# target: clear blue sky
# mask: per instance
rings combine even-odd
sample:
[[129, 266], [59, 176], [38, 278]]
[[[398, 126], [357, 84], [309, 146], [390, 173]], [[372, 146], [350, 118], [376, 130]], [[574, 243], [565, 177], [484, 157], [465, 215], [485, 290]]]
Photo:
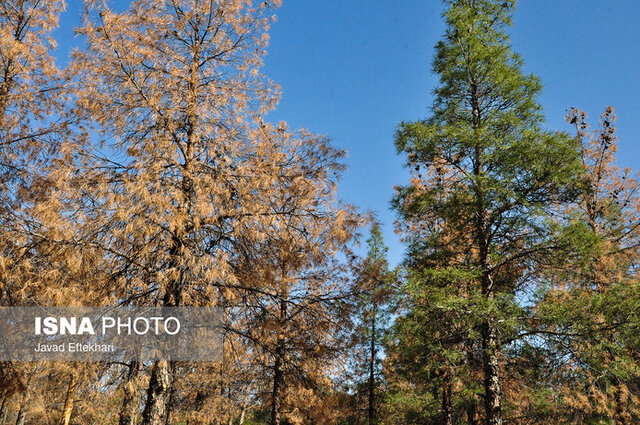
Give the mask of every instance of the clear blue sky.
[[[340, 197], [374, 213], [383, 224], [391, 263], [396, 265], [402, 258], [403, 248], [393, 230], [394, 215], [388, 208], [394, 185], [407, 182], [407, 174], [393, 146], [393, 131], [398, 122], [423, 118], [429, 114], [432, 90], [437, 81], [430, 71], [434, 45], [443, 33], [442, 6], [439, 0], [284, 0], [271, 33], [271, 44], [266, 61], [265, 73], [282, 86], [283, 94], [279, 108], [270, 115], [274, 121], [285, 120], [293, 127], [303, 127], [331, 137], [336, 145], [348, 151], [347, 169], [340, 186]], [[570, 130], [563, 120], [567, 107], [576, 106], [588, 111], [593, 125], [606, 106], [614, 106], [618, 116], [621, 165], [640, 169], [640, 150], [637, 143], [640, 130], [640, 27], [637, 23], [640, 16], [640, 2], [630, 0], [606, 1], [596, 0], [520, 0], [511, 33], [514, 49], [523, 56], [526, 72], [534, 72], [542, 79], [544, 90], [538, 101], [543, 105], [548, 129]], [[69, 3], [58, 37], [68, 38], [80, 12], [80, 0], [74, 0]], [[60, 41], [60, 54], [65, 56], [69, 45], [78, 43], [68, 39]]]

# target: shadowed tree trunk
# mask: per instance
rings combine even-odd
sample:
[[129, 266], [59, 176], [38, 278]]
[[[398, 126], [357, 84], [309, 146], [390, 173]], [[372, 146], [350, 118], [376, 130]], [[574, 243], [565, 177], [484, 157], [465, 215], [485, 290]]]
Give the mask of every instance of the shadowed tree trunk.
[[129, 369], [126, 380], [123, 387], [124, 395], [119, 418], [119, 425], [135, 425], [137, 421], [137, 409], [138, 403], [137, 396], [138, 386], [137, 379], [139, 375], [141, 364], [137, 361], [132, 361], [129, 365]]
[[20, 400], [18, 412], [16, 419], [16, 425], [25, 425], [26, 417], [26, 412], [29, 396], [29, 390], [30, 384], [34, 370], [29, 375], [23, 391], [22, 396]]
[[7, 402], [7, 397], [2, 397], [2, 402], [0, 406], [0, 425], [4, 425], [5, 424], [8, 411]]
[[167, 398], [167, 402], [166, 409], [165, 425], [171, 425], [171, 416], [173, 407], [175, 392], [175, 385], [174, 387], [173, 382], [175, 375], [175, 363], [169, 363], [171, 379], [171, 384], [169, 390], [169, 394]]
[[467, 407], [467, 419], [469, 424], [472, 425], [477, 425], [476, 416], [476, 405], [472, 404]]
[[280, 303], [280, 326], [277, 344], [275, 351], [275, 357], [272, 395], [271, 418], [270, 425], [281, 425], [281, 403], [284, 377], [282, 360], [285, 352], [284, 329], [286, 322], [287, 307], [286, 302], [286, 297], [282, 296]]
[[281, 357], [283, 350], [279, 345], [276, 349], [276, 356], [274, 368], [274, 372], [272, 396], [271, 425], [281, 425], [281, 400], [282, 382], [283, 376], [281, 368], [282, 366]]
[[16, 419], [16, 425], [25, 425], [26, 415], [26, 409], [28, 394], [28, 385], [21, 398], [19, 405], [18, 413]]

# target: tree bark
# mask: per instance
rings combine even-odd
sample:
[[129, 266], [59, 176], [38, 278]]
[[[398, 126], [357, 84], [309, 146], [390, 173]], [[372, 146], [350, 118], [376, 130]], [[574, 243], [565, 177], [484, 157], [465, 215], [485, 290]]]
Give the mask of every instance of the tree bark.
[[172, 362], [170, 365], [170, 379], [171, 379], [170, 383], [169, 394], [167, 398], [166, 412], [165, 421], [164, 425], [171, 425], [171, 417], [174, 400], [175, 390], [175, 386], [173, 385], [174, 371], [174, 365]]
[[26, 408], [28, 392], [28, 388], [25, 388], [24, 392], [21, 399], [19, 406], [19, 408], [16, 420], [16, 425], [25, 425], [26, 415]]
[[167, 414], [167, 408], [172, 380], [172, 375], [169, 363], [165, 360], [156, 361], [153, 367], [147, 392], [147, 396], [145, 408], [143, 412], [142, 425], [163, 425]]
[[281, 421], [280, 415], [281, 405], [281, 388], [282, 384], [281, 357], [281, 353], [282, 351], [279, 346], [276, 350], [276, 356], [274, 368], [273, 388], [272, 393], [271, 425], [280, 425]]
[[18, 413], [16, 421], [16, 425], [25, 425], [26, 411], [25, 413], [24, 407], [25, 406], [21, 405]]
[[69, 384], [65, 399], [62, 415], [59, 424], [62, 425], [69, 425], [71, 417], [73, 410], [76, 390], [79, 383], [78, 377], [72, 372]]
[[140, 370], [141, 364], [137, 361], [132, 361], [129, 365], [129, 369], [126, 381], [123, 386], [124, 394], [123, 400], [119, 416], [119, 425], [136, 425], [137, 419], [137, 390], [138, 392], [137, 380]]
[[486, 425], [502, 425], [501, 398], [501, 393], [498, 358], [497, 353], [497, 339], [496, 330], [491, 319], [486, 319], [482, 327], [482, 338], [484, 362], [485, 411], [485, 421]]
[[272, 401], [271, 418], [270, 425], [281, 425], [281, 405], [282, 391], [284, 378], [282, 362], [285, 350], [284, 346], [285, 342], [284, 336], [286, 321], [286, 311], [287, 307], [286, 302], [286, 297], [283, 296], [280, 301], [280, 326], [275, 353], [274, 375], [273, 380]]
[[[170, 414], [170, 403], [172, 398], [173, 376], [173, 366], [172, 362], [162, 359], [155, 362], [152, 369], [148, 388], [145, 406], [142, 417], [142, 425], [167, 425]], [[161, 302], [162, 307], [176, 307], [182, 305], [182, 287], [184, 280], [184, 275], [183, 270], [180, 270], [179, 277], [171, 281], [166, 289]], [[178, 259], [182, 240], [180, 236], [173, 236], [172, 245], [170, 250], [171, 268], [178, 267], [179, 263]]]
[[[467, 419], [467, 423], [470, 425], [477, 425], [478, 423], [477, 413], [479, 401], [478, 402], [477, 394], [473, 394], [473, 396], [468, 398], [465, 402], [465, 411]], [[469, 367], [473, 374], [474, 371], [478, 371], [479, 366], [478, 361], [474, 352], [474, 340], [466, 340], [464, 345], [466, 354], [467, 363]]]
[[4, 425], [5, 424], [8, 411], [7, 402], [7, 397], [2, 397], [2, 402], [0, 406], [0, 425]]
[[244, 425], [247, 409], [247, 403], [244, 403], [243, 405], [240, 413], [238, 425]]
[[28, 399], [30, 383], [34, 372], [36, 371], [32, 370], [28, 377], [19, 405], [18, 413], [16, 419], [16, 425], [25, 425], [26, 417], [26, 407]]
[[239, 425], [244, 425], [249, 404], [250, 395], [252, 388], [251, 384], [246, 387], [244, 395], [242, 407], [240, 413], [238, 424]]

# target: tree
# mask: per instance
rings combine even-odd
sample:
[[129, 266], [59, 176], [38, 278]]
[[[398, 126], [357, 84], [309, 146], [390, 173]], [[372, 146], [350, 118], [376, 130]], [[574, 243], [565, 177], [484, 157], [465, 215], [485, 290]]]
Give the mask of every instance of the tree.
[[366, 395], [356, 399], [356, 403], [360, 405], [366, 405], [366, 420], [369, 425], [378, 423], [380, 402], [379, 397], [382, 376], [381, 347], [384, 335], [389, 323], [389, 308], [388, 303], [394, 278], [386, 259], [387, 248], [379, 224], [375, 223], [371, 226], [369, 239], [367, 241], [368, 251], [366, 257], [356, 264], [354, 272], [356, 277], [354, 283], [355, 348], [354, 364], [356, 389], [357, 394], [362, 393]]
[[[64, 196], [83, 201], [84, 240], [102, 251], [112, 270], [108, 295], [120, 301], [135, 300], [160, 305], [213, 305], [226, 295], [216, 292], [216, 287], [234, 280], [225, 261], [235, 229], [245, 230], [242, 222], [259, 215], [260, 188], [265, 187], [269, 171], [259, 164], [253, 147], [259, 115], [267, 111], [275, 100], [276, 89], [257, 73], [267, 38], [269, 4], [240, 1], [209, 2], [167, 1], [136, 1], [123, 13], [113, 12], [105, 2], [89, 2], [84, 26], [78, 30], [86, 38], [87, 48], [76, 53], [74, 66], [82, 77], [77, 93], [79, 112], [97, 124], [97, 129], [105, 134], [111, 155], [88, 152], [84, 157], [84, 173]], [[173, 365], [160, 361], [153, 366], [143, 418], [144, 424], [160, 424], [167, 415]]]
[[0, 176], [3, 216], [20, 201], [18, 187], [33, 179], [34, 165], [41, 165], [42, 153], [50, 153], [58, 141], [58, 134], [65, 125], [59, 114], [64, 98], [62, 94], [64, 87], [61, 72], [56, 68], [52, 53], [55, 43], [50, 36], [57, 26], [59, 15], [64, 8], [64, 1], [50, 0], [39, 1], [21, 0], [17, 1], [4, 1], [0, 3]]
[[[227, 0], [215, 2], [138, 0], [122, 13], [113, 11], [104, 1], [87, 1], [87, 15], [79, 32], [85, 37], [86, 48], [74, 54], [74, 69], [81, 77], [77, 92], [77, 111], [95, 131], [87, 137], [102, 135], [105, 152], [90, 147], [79, 149], [80, 169], [61, 172], [69, 181], [60, 197], [70, 210], [79, 211], [80, 240], [101, 254], [105, 269], [111, 270], [101, 286], [110, 302], [176, 306], [217, 305], [235, 318], [239, 309], [246, 309], [246, 323], [265, 324], [252, 315], [251, 306], [264, 305], [272, 325], [272, 313], [287, 310], [275, 323], [288, 327], [300, 320], [295, 345], [286, 339], [271, 352], [276, 377], [293, 361], [284, 351], [285, 346], [303, 347], [306, 354], [317, 341], [305, 317], [320, 324], [314, 329], [320, 336], [331, 317], [326, 307], [334, 290], [324, 282], [338, 285], [328, 273], [332, 255], [349, 243], [360, 220], [351, 206], [338, 204], [333, 197], [342, 153], [332, 148], [324, 138], [264, 123], [264, 115], [276, 104], [278, 88], [259, 73], [272, 11], [277, 2]], [[188, 366], [159, 361], [152, 366], [142, 421], [145, 425], [164, 423], [170, 413], [176, 373], [189, 373]], [[274, 380], [274, 401], [280, 399], [280, 378]], [[271, 335], [261, 335], [268, 339], [259, 344], [271, 345]], [[243, 336], [251, 342], [257, 337], [244, 332]], [[228, 330], [240, 332], [236, 322]], [[243, 304], [247, 300], [258, 304]]]
[[507, 31], [515, 1], [461, 0], [449, 2], [445, 17], [447, 25], [445, 36], [437, 45], [433, 68], [440, 77], [430, 119], [413, 123], [402, 123], [397, 130], [396, 145], [399, 151], [407, 155], [407, 165], [415, 170], [410, 185], [398, 189], [395, 205], [401, 216], [405, 232], [424, 223], [424, 233], [407, 234], [409, 239], [420, 241], [440, 238], [439, 224], [446, 223], [444, 228], [468, 230], [469, 242], [455, 241], [465, 250], [453, 266], [467, 276], [473, 276], [473, 284], [468, 294], [473, 300], [469, 314], [481, 319], [477, 331], [482, 363], [484, 410], [485, 424], [492, 425], [503, 424], [502, 373], [503, 346], [515, 336], [522, 310], [515, 296], [535, 284], [533, 269], [540, 261], [558, 249], [558, 243], [552, 231], [549, 213], [552, 207], [571, 198], [574, 177], [580, 172], [576, 143], [565, 135], [543, 130], [540, 108], [534, 99], [541, 87], [537, 77], [521, 73], [522, 59], [511, 50]]
[[575, 247], [571, 254], [549, 270], [549, 287], [542, 295], [536, 307], [536, 317], [545, 336], [545, 343], [555, 351], [549, 355], [558, 359], [554, 377], [558, 385], [557, 392], [562, 396], [558, 416], [567, 420], [607, 420], [620, 425], [638, 420], [640, 413], [636, 407], [640, 396], [637, 366], [639, 359], [637, 330], [638, 322], [638, 278], [637, 269], [640, 252], [640, 203], [637, 195], [640, 185], [629, 169], [619, 170], [616, 165], [617, 146], [615, 116], [611, 106], [601, 115], [599, 128], [590, 133], [585, 113], [574, 108], [570, 110], [566, 120], [576, 127], [576, 138], [581, 142], [581, 162], [586, 172], [580, 197], [561, 212]]
[[[298, 138], [282, 130], [269, 150], [274, 170], [280, 170], [271, 184], [272, 192], [264, 194], [262, 204], [265, 211], [271, 211], [275, 217], [269, 222], [254, 222], [252, 228], [266, 236], [262, 242], [240, 238], [238, 254], [232, 261], [235, 274], [238, 278], [242, 326], [234, 326], [231, 330], [245, 336], [253, 345], [252, 350], [262, 358], [269, 380], [265, 387], [271, 389], [266, 398], [270, 407], [270, 424], [277, 425], [286, 421], [302, 420], [314, 415], [312, 405], [319, 405], [332, 386], [329, 376], [334, 361], [342, 354], [347, 318], [348, 285], [344, 267], [336, 258], [349, 253], [348, 247], [363, 219], [352, 206], [335, 202], [336, 179], [343, 167], [340, 163], [343, 152], [330, 147], [326, 139], [306, 136]], [[325, 416], [322, 421], [329, 423], [329, 418]]]
[[476, 384], [481, 378], [478, 357], [479, 348], [477, 331], [482, 322], [481, 312], [473, 308], [476, 303], [481, 302], [475, 289], [476, 283], [475, 273], [463, 270], [459, 265], [465, 262], [466, 248], [471, 242], [468, 229], [461, 222], [448, 222], [449, 228], [436, 225], [430, 229], [438, 229], [437, 237], [429, 238], [424, 231], [414, 227], [413, 234], [419, 233], [425, 236], [424, 240], [414, 238], [403, 265], [402, 284], [395, 293], [394, 309], [398, 316], [390, 330], [386, 348], [389, 379], [391, 388], [388, 406], [389, 414], [398, 422], [400, 418], [408, 423], [432, 422], [446, 424], [458, 422], [466, 416], [468, 423], [474, 424], [477, 420], [477, 395], [482, 389]]
[[[21, 306], [48, 305], [80, 299], [77, 295], [84, 291], [72, 288], [73, 277], [79, 282], [86, 269], [71, 251], [57, 243], [61, 233], [69, 223], [50, 200], [50, 195], [55, 185], [48, 177], [48, 170], [70, 159], [67, 150], [70, 128], [74, 120], [68, 113], [69, 87], [67, 74], [56, 66], [53, 54], [56, 43], [52, 37], [65, 6], [63, 0], [19, 0], [0, 2], [0, 306]], [[35, 391], [30, 387], [48, 368], [34, 368], [26, 364], [3, 362], [0, 366], [0, 384], [3, 402], [0, 411], [0, 423], [7, 418], [10, 397], [17, 395], [19, 412], [17, 422], [25, 422], [28, 411], [27, 402]]]
[[33, 293], [30, 288], [38, 285], [39, 261], [33, 253], [39, 250], [40, 240], [33, 235], [40, 234], [41, 222], [36, 216], [46, 196], [48, 184], [42, 172], [50, 163], [63, 139], [62, 135], [68, 122], [63, 110], [66, 86], [61, 72], [56, 68], [52, 54], [55, 44], [50, 37], [58, 24], [58, 16], [64, 8], [64, 1], [0, 1], [0, 301], [4, 306], [24, 303]]

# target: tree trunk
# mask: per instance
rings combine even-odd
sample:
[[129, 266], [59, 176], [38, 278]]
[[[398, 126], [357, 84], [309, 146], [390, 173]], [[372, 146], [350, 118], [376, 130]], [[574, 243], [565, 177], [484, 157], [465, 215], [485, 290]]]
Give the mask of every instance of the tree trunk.
[[477, 410], [476, 405], [477, 404], [473, 403], [467, 407], [466, 411], [467, 415], [467, 418], [469, 425], [477, 425], [476, 416], [477, 418]]
[[245, 403], [242, 408], [240, 413], [238, 425], [244, 425], [246, 414], [247, 408], [247, 404]]
[[284, 343], [285, 343], [284, 336], [286, 321], [286, 298], [282, 297], [280, 301], [280, 328], [275, 353], [274, 375], [273, 380], [271, 418], [270, 425], [281, 425], [281, 404], [283, 381], [284, 381], [283, 366], [282, 362], [285, 350]]
[[[473, 396], [468, 398], [465, 401], [465, 411], [468, 425], [477, 425], [478, 423], [477, 413], [478, 407], [478, 402], [477, 395], [473, 393]], [[474, 374], [474, 371], [478, 371], [478, 362], [474, 352], [474, 342], [471, 340], [466, 340], [464, 345], [466, 354], [467, 364], [468, 364], [472, 374]]]
[[276, 357], [274, 367], [274, 371], [272, 395], [272, 399], [271, 420], [270, 425], [281, 425], [281, 397], [283, 376], [282, 369], [282, 359], [283, 349], [281, 344], [279, 341], [276, 351]]
[[123, 400], [119, 416], [119, 425], [136, 425], [137, 419], [137, 392], [138, 390], [137, 381], [141, 365], [139, 361], [132, 361], [129, 365], [129, 370], [126, 381], [123, 386], [124, 394]]
[[25, 388], [24, 392], [21, 399], [19, 406], [19, 408], [16, 420], [16, 425], [25, 425], [26, 415], [26, 406], [27, 402], [28, 388]]
[[232, 400], [232, 391], [231, 384], [229, 384], [228, 387], [227, 393], [227, 397], [229, 405], [229, 410], [228, 414], [229, 416], [227, 425], [233, 425], [234, 415], [234, 406]]
[[79, 381], [76, 375], [72, 372], [69, 384], [65, 399], [62, 415], [59, 424], [62, 425], [69, 425], [74, 405], [75, 394]]
[[[473, 173], [477, 181], [474, 187], [476, 198], [475, 241], [477, 246], [479, 267], [482, 271], [481, 286], [483, 296], [489, 300], [493, 299], [495, 290], [488, 266], [490, 241], [491, 237], [487, 227], [487, 213], [486, 188], [481, 183], [484, 178], [483, 148], [479, 143], [474, 146]], [[501, 400], [499, 369], [497, 354], [498, 348], [497, 330], [491, 317], [486, 317], [483, 323], [481, 331], [483, 358], [485, 398], [485, 425], [502, 425]], [[471, 87], [472, 128], [477, 136], [482, 123], [478, 85], [473, 81]]]
[[[173, 364], [169, 361], [163, 359], [155, 361], [151, 374], [147, 392], [146, 402], [142, 417], [142, 425], [165, 425], [168, 423], [170, 414], [170, 404], [172, 396], [173, 376]], [[180, 270], [178, 278], [171, 281], [164, 293], [161, 304], [164, 307], [179, 307], [182, 303], [182, 287], [184, 280], [183, 270]], [[171, 262], [170, 263], [171, 268], [176, 268], [179, 264], [178, 256], [182, 245], [180, 236], [174, 236], [172, 242], [170, 253]]]
[[443, 418], [442, 425], [453, 425], [453, 414], [451, 394], [451, 383], [448, 371], [445, 369], [443, 374], [442, 393], [442, 404]]
[[375, 368], [376, 346], [375, 342], [376, 322], [376, 316], [375, 305], [372, 312], [371, 326], [370, 349], [369, 369], [368, 396], [368, 425], [374, 425], [375, 421]]
[[482, 339], [484, 362], [485, 411], [485, 421], [486, 425], [502, 425], [501, 398], [501, 394], [498, 359], [497, 352], [497, 337], [495, 328], [491, 320], [487, 319], [483, 324], [482, 329]]
[[4, 425], [5, 424], [8, 411], [7, 402], [7, 397], [3, 397], [2, 402], [0, 406], [0, 425]]
[[18, 413], [16, 421], [16, 425], [25, 425], [26, 412], [24, 410], [24, 406], [21, 405]]
[[19, 408], [16, 420], [16, 425], [25, 425], [26, 417], [26, 408], [28, 400], [30, 382], [35, 371], [36, 370], [32, 370], [29, 375], [19, 404]]
[[147, 396], [145, 408], [143, 412], [142, 425], [163, 425], [167, 414], [167, 407], [172, 379], [169, 363], [165, 360], [156, 361], [153, 367], [147, 392]]
[[[489, 316], [484, 319], [481, 328], [482, 348], [483, 358], [484, 380], [485, 425], [503, 425], [502, 415], [501, 398], [500, 373], [498, 355], [498, 349], [499, 345], [498, 340], [497, 331], [493, 317]], [[490, 276], [485, 272], [482, 284], [483, 293], [488, 300], [492, 301], [494, 297], [493, 288], [493, 283]], [[483, 262], [483, 266], [486, 271], [486, 255]]]
[[248, 410], [250, 394], [252, 388], [250, 384], [246, 389], [244, 395], [242, 407], [240, 413], [238, 424], [239, 425], [244, 425], [247, 410]]
[[171, 379], [170, 383], [169, 394], [167, 398], [166, 413], [164, 425], [171, 425], [171, 419], [172, 409], [174, 401], [175, 387], [173, 384], [173, 378], [175, 375], [173, 367], [174, 367], [174, 364], [170, 364], [170, 379]]

